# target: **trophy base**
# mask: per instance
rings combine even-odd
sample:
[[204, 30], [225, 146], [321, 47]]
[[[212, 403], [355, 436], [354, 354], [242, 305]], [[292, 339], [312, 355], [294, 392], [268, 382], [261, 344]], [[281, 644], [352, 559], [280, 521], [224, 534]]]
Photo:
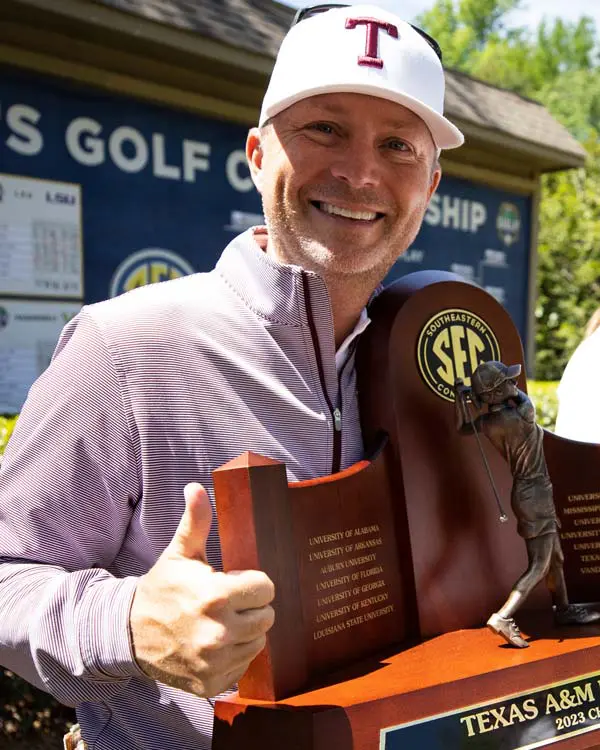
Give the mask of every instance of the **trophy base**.
[[560, 747], [571, 750], [600, 748], [600, 625], [560, 628], [550, 627], [551, 613], [517, 616], [525, 638], [535, 633], [528, 648], [513, 649], [486, 628], [451, 632], [395, 653], [367, 661], [329, 677], [327, 682], [287, 699], [270, 703], [241, 698], [237, 694], [216, 702], [213, 750], [235, 750], [424, 750], [523, 750], [561, 742]]

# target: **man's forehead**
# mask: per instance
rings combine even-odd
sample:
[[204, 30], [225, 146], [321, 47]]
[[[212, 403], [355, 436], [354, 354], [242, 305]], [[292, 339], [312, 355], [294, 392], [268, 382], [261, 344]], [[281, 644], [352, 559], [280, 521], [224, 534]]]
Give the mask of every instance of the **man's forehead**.
[[362, 117], [367, 113], [369, 117], [385, 127], [402, 128], [409, 126], [422, 127], [427, 131], [427, 126], [421, 118], [402, 104], [365, 94], [347, 92], [349, 93], [341, 93], [321, 94], [308, 97], [290, 106], [287, 110], [289, 116], [301, 116], [317, 114], [344, 116], [355, 115]]

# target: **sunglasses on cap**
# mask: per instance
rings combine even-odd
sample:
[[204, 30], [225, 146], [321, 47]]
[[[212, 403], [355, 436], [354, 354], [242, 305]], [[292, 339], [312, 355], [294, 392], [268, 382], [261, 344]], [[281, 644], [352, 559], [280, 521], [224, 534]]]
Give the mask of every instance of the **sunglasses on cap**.
[[[291, 25], [292, 27], [301, 21], [332, 9], [347, 8], [352, 6], [348, 4], [318, 4], [320, 5], [311, 6], [297, 10]], [[441, 62], [442, 60], [442, 51], [437, 41], [421, 29], [412, 24], [409, 24], [428, 44], [433, 50]]]

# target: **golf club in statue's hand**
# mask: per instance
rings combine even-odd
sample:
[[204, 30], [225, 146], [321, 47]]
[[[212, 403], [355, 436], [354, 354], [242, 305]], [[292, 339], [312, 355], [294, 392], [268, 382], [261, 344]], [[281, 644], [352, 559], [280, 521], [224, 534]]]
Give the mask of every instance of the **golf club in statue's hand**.
[[[470, 389], [458, 378], [455, 383], [455, 401], [456, 427], [461, 434], [475, 434], [499, 508], [501, 521], [506, 519], [480, 439], [480, 433], [484, 434], [507, 461], [513, 478], [511, 506], [517, 521], [517, 531], [524, 539], [527, 548], [529, 564], [527, 569], [515, 584], [503, 606], [488, 619], [487, 626], [512, 645], [523, 649], [530, 644], [522, 637], [513, 615], [538, 583], [545, 580], [552, 596], [555, 620], [560, 625], [580, 625], [600, 621], [600, 613], [579, 605], [569, 603], [563, 569], [563, 555], [560, 542], [559, 529], [560, 525], [554, 504], [551, 484], [543, 451], [543, 429], [535, 422], [535, 409], [527, 394], [517, 388], [517, 379], [521, 372], [521, 365], [507, 366], [501, 362], [491, 361], [479, 365], [472, 376]], [[471, 413], [469, 400], [480, 413], [474, 418]]]

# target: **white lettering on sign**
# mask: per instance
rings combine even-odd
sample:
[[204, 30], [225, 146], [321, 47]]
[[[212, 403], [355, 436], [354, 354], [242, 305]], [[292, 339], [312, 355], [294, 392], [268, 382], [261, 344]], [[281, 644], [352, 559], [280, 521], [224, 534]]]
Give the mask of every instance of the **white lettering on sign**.
[[185, 139], [183, 143], [183, 155], [184, 177], [185, 181], [190, 182], [195, 182], [195, 175], [196, 171], [209, 171], [210, 165], [207, 158], [210, 154], [210, 144]]
[[473, 281], [475, 277], [475, 270], [473, 266], [465, 264], [451, 263], [450, 269], [452, 272], [457, 274], [470, 281]]
[[166, 150], [165, 139], [163, 135], [159, 133], [153, 133], [154, 175], [161, 178], [179, 180], [181, 179], [181, 171], [180, 167], [172, 165], [168, 165], [166, 159]]
[[38, 122], [41, 116], [37, 110], [30, 106], [18, 104], [8, 108], [6, 115], [6, 121], [9, 128], [12, 132], [5, 144], [18, 154], [30, 156], [36, 155], [41, 152], [43, 145], [43, 139], [41, 133], [35, 126]]
[[[249, 192], [253, 187], [253, 181], [249, 174], [246, 156], [244, 150], [234, 150], [228, 157], [226, 163], [226, 175], [230, 185], [239, 192]], [[243, 167], [247, 173], [244, 177], [240, 173], [240, 167]]]
[[[153, 175], [158, 178], [195, 183], [199, 173], [211, 172], [211, 143], [183, 138], [179, 143], [179, 160], [173, 148], [167, 150], [167, 140], [165, 134], [154, 132], [149, 139], [139, 130], [127, 125], [122, 125], [107, 133], [101, 123], [91, 117], [75, 117], [65, 128], [65, 143], [68, 154], [75, 161], [85, 166], [94, 167], [105, 164], [108, 158], [119, 170], [129, 174], [138, 173], [151, 165]], [[0, 118], [5, 120], [9, 133], [3, 144], [16, 153], [27, 156], [35, 156], [43, 150], [44, 140], [39, 126], [42, 116], [38, 110], [25, 104], [12, 104], [3, 112], [0, 108]], [[245, 162], [245, 151], [236, 148], [227, 157], [225, 165], [226, 177], [232, 188], [238, 192], [248, 192], [253, 186], [250, 176], [243, 173]]]
[[[149, 152], [148, 146], [142, 134], [134, 128], [123, 126], [116, 129], [111, 135], [109, 139], [109, 152], [115, 165], [123, 171], [130, 173], [137, 173], [144, 169], [148, 162]], [[129, 148], [125, 149], [125, 144], [130, 144]]]
[[438, 226], [464, 232], [476, 233], [485, 223], [487, 219], [487, 209], [483, 203], [466, 199], [439, 194], [433, 194], [424, 218], [425, 223], [431, 226]]
[[102, 130], [101, 125], [96, 121], [90, 118], [81, 117], [73, 120], [69, 125], [66, 131], [65, 138], [67, 149], [72, 157], [80, 163], [86, 166], [96, 166], [105, 162], [105, 151], [103, 142], [98, 138]]
[[504, 251], [500, 251], [493, 249], [485, 249], [484, 254], [484, 261], [488, 266], [507, 267], [506, 257], [506, 253]]

